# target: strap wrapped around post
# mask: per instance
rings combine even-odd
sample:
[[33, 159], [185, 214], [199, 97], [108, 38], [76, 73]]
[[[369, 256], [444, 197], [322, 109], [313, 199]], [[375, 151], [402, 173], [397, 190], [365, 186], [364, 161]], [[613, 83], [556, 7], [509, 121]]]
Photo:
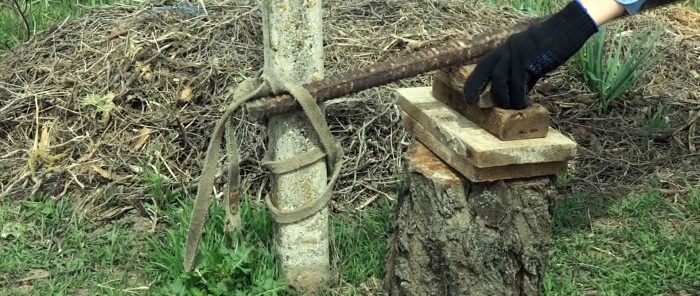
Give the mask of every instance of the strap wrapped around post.
[[241, 224], [240, 212], [240, 173], [238, 144], [233, 129], [234, 124], [232, 114], [236, 110], [244, 103], [250, 100], [268, 96], [274, 93], [288, 92], [299, 102], [320, 138], [324, 151], [317, 149], [312, 149], [291, 159], [283, 161], [270, 161], [267, 154], [263, 160], [263, 165], [274, 174], [280, 174], [294, 171], [319, 161], [325, 157], [332, 173], [329, 182], [320, 196], [310, 203], [292, 211], [282, 211], [275, 207], [267, 194], [266, 201], [274, 220], [279, 223], [294, 223], [309, 217], [321, 210], [326, 206], [331, 197], [334, 186], [339, 176], [343, 161], [343, 150], [333, 137], [320, 109], [313, 97], [304, 87], [280, 80], [271, 70], [257, 78], [246, 80], [236, 87], [233, 100], [215, 126], [206, 154], [200, 182], [190, 223], [184, 259], [184, 269], [190, 272], [193, 266], [206, 219], [212, 200], [211, 194], [214, 183], [218, 155], [220, 148], [222, 134], [226, 139], [226, 148], [228, 163], [227, 169], [228, 173], [227, 191], [224, 200], [227, 211], [227, 220], [226, 231], [234, 231], [240, 228]]
[[[328, 165], [331, 172], [331, 177], [326, 187], [318, 198], [306, 205], [291, 211], [281, 211], [273, 204], [268, 193], [265, 199], [272, 216], [276, 222], [287, 224], [300, 221], [309, 217], [321, 210], [326, 206], [331, 197], [333, 188], [340, 173], [343, 161], [343, 153], [340, 146], [333, 137], [320, 109], [310, 92], [303, 87], [282, 81], [277, 76], [268, 76], [266, 80], [270, 81], [275, 86], [281, 88], [292, 95], [299, 103], [317, 133], [324, 150]], [[266, 161], [262, 164], [274, 173], [279, 174], [294, 171], [320, 160], [321, 152], [316, 149], [311, 150], [292, 159], [283, 164], [277, 161], [269, 161], [269, 155], [265, 155]]]

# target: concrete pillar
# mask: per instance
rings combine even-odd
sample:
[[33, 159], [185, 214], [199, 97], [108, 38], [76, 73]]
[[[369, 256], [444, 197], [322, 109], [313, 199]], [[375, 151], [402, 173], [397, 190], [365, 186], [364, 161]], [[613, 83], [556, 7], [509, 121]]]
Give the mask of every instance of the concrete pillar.
[[[324, 77], [323, 55], [322, 9], [320, 0], [262, 0], [265, 69], [272, 69], [283, 79], [300, 84]], [[275, 241], [279, 264], [288, 285], [297, 290], [306, 292], [315, 291], [324, 286], [330, 277], [329, 234], [328, 208], [326, 208], [310, 217], [294, 224], [280, 224], [275, 226]], [[322, 148], [315, 131], [301, 110], [271, 117], [268, 123], [269, 150], [271, 161], [290, 159], [314, 147]], [[320, 196], [328, 181], [325, 158], [318, 162], [295, 172], [278, 175], [272, 181], [271, 202], [282, 211], [293, 210]]]

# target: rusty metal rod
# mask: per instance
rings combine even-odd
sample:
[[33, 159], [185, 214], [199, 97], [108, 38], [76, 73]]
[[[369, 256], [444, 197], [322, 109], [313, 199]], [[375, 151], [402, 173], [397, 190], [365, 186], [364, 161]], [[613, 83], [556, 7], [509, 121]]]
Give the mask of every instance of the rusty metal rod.
[[[378, 62], [368, 67], [349, 71], [317, 81], [303, 85], [312, 95], [318, 103], [375, 87], [435, 70], [453, 66], [473, 63], [477, 59], [500, 45], [511, 35], [521, 31], [532, 25], [546, 20], [550, 16], [545, 16], [524, 21], [507, 29], [480, 35], [472, 39], [468, 38], [463, 39], [458, 38], [439, 45], [421, 50], [383, 62]], [[259, 119], [270, 115], [277, 114], [300, 108], [292, 96], [288, 94], [283, 94], [272, 97], [261, 98], [244, 105], [251, 119]], [[640, 9], [644, 11], [651, 10], [679, 2], [681, 0], [650, 0]], [[630, 16], [626, 14], [617, 18], [621, 19]]]
[[[404, 79], [438, 69], [463, 64], [467, 64], [484, 55], [501, 44], [511, 35], [521, 31], [545, 18], [537, 18], [519, 23], [507, 29], [471, 38], [455, 39], [442, 44], [427, 48], [382, 62], [378, 62], [368, 67], [353, 70], [306, 84], [302, 86], [309, 91], [318, 103]], [[261, 98], [250, 102], [245, 105], [249, 118], [254, 119], [260, 119], [272, 115], [294, 110], [300, 107], [293, 97], [286, 93], [272, 97]]]

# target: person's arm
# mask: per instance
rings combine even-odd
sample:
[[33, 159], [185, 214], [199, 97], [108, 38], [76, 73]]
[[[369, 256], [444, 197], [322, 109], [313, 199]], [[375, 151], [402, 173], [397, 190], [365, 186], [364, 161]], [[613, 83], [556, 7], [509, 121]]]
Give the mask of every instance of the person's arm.
[[643, 11], [679, 1], [680, 0], [577, 0], [587, 11], [591, 17], [599, 26], [626, 14], [629, 15], [633, 15]]
[[541, 77], [562, 65], [582, 47], [589, 38], [598, 31], [600, 26], [617, 18], [666, 5], [681, 0], [574, 0], [542, 22], [534, 25], [524, 31], [511, 36], [500, 46], [482, 58], [464, 85], [464, 99], [469, 104], [474, 104], [487, 85], [491, 83], [491, 96], [496, 106], [507, 109], [523, 109], [527, 107], [526, 96]]
[[680, 2], [680, 0], [616, 0], [625, 6], [626, 11], [629, 15], [633, 15], [643, 11], [652, 9], [669, 4], [677, 2]]
[[[579, 2], [598, 26], [613, 20], [625, 14], [626, 12], [625, 5], [622, 5], [625, 1], [611, 0], [579, 0]], [[626, 1], [630, 3], [637, 2], [645, 2], [643, 1]]]
[[526, 96], [540, 78], [563, 64], [582, 47], [589, 38], [598, 31], [601, 24], [620, 15], [620, 5], [614, 0], [574, 0], [545, 20], [509, 37], [504, 43], [480, 60], [464, 85], [464, 98], [468, 104], [476, 103], [487, 84], [491, 84], [490, 91], [492, 99], [496, 106], [506, 109], [523, 109], [527, 107]]

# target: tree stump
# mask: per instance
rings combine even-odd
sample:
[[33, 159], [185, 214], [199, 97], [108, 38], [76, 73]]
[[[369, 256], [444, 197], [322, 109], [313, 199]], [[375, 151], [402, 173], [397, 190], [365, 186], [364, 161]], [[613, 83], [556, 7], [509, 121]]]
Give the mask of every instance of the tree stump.
[[393, 234], [385, 268], [385, 284], [389, 295], [538, 295], [546, 269], [551, 232], [550, 198], [554, 196], [553, 181], [551, 177], [542, 177], [474, 183], [464, 178], [419, 142], [414, 142], [410, 150], [404, 190], [399, 196], [394, 215]]

